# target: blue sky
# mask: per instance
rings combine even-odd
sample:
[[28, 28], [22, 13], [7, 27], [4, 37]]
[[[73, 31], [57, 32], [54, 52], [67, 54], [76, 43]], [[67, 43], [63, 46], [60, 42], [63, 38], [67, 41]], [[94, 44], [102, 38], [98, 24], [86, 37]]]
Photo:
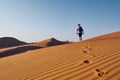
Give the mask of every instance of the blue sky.
[[43, 40], [49, 38], [53, 37], [59, 40], [65, 40], [74, 41], [78, 41], [78, 37], [76, 34], [76, 26], [79, 22], [83, 28], [85, 32], [83, 38], [86, 39], [90, 38], [107, 33], [108, 33], [120, 30], [120, 0], [0, 0], [0, 37], [14, 37], [19, 39], [23, 41], [30, 42], [35, 42]]

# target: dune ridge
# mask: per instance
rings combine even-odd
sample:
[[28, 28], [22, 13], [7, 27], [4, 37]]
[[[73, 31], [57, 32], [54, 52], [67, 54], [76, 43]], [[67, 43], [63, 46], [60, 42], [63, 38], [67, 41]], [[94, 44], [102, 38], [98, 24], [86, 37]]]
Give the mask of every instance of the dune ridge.
[[119, 38], [120, 32], [115, 32], [113, 33], [107, 34], [80, 42], [70, 43], [71, 44], [62, 45], [51, 47], [34, 50], [25, 52], [22, 54], [20, 54], [3, 58], [0, 58], [0, 79], [3, 80], [120, 80], [120, 36]]
[[36, 43], [34, 44], [42, 47], [47, 47], [59, 45], [66, 44], [70, 42], [68, 41], [60, 41], [54, 38], [50, 38]]
[[5, 48], [10, 47], [23, 45], [28, 44], [26, 42], [20, 41], [18, 39], [11, 37], [3, 37], [1, 38], [0, 39], [0, 48]]

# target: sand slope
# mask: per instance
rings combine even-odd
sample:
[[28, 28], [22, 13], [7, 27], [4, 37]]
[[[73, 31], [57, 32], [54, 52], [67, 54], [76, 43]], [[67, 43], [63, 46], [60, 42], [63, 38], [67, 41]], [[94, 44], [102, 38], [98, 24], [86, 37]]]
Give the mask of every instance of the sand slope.
[[71, 43], [69, 44], [51, 47], [35, 50], [25, 52], [25, 53], [7, 57], [3, 58], [0, 58], [0, 80], [120, 80], [120, 32], [117, 32], [106, 35], [105, 35], [87, 40], [82, 42]]
[[2, 58], [14, 55], [19, 54], [20, 54], [29, 50], [33, 50], [42, 48], [42, 47], [34, 45], [35, 44], [27, 44], [25, 45], [17, 46], [11, 47], [0, 49], [0, 58]]

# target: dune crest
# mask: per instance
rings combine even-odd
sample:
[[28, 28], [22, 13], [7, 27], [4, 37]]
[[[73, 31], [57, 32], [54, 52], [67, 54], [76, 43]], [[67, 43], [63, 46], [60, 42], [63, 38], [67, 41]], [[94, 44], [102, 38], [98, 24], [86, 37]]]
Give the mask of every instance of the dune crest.
[[60, 41], [54, 38], [50, 38], [36, 43], [34, 44], [37, 45], [38, 45], [42, 47], [47, 47], [59, 45], [64, 44], [70, 43], [67, 41]]
[[0, 38], [0, 48], [5, 48], [10, 47], [23, 45], [28, 43], [21, 41], [18, 40], [18, 39], [11, 37], [2, 37], [4, 38]]

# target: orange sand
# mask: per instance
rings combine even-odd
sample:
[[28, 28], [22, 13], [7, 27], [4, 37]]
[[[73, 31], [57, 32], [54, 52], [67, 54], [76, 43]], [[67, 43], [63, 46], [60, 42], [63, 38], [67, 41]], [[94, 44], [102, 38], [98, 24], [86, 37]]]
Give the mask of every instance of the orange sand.
[[[114, 33], [113, 33], [101, 36], [87, 40], [81, 42], [77, 42], [64, 45], [57, 46], [45, 48], [43, 48], [35, 50], [30, 50], [21, 54], [0, 58], [0, 80], [120, 80], [120, 32], [116, 32]], [[86, 62], [87, 60], [87, 64]]]

